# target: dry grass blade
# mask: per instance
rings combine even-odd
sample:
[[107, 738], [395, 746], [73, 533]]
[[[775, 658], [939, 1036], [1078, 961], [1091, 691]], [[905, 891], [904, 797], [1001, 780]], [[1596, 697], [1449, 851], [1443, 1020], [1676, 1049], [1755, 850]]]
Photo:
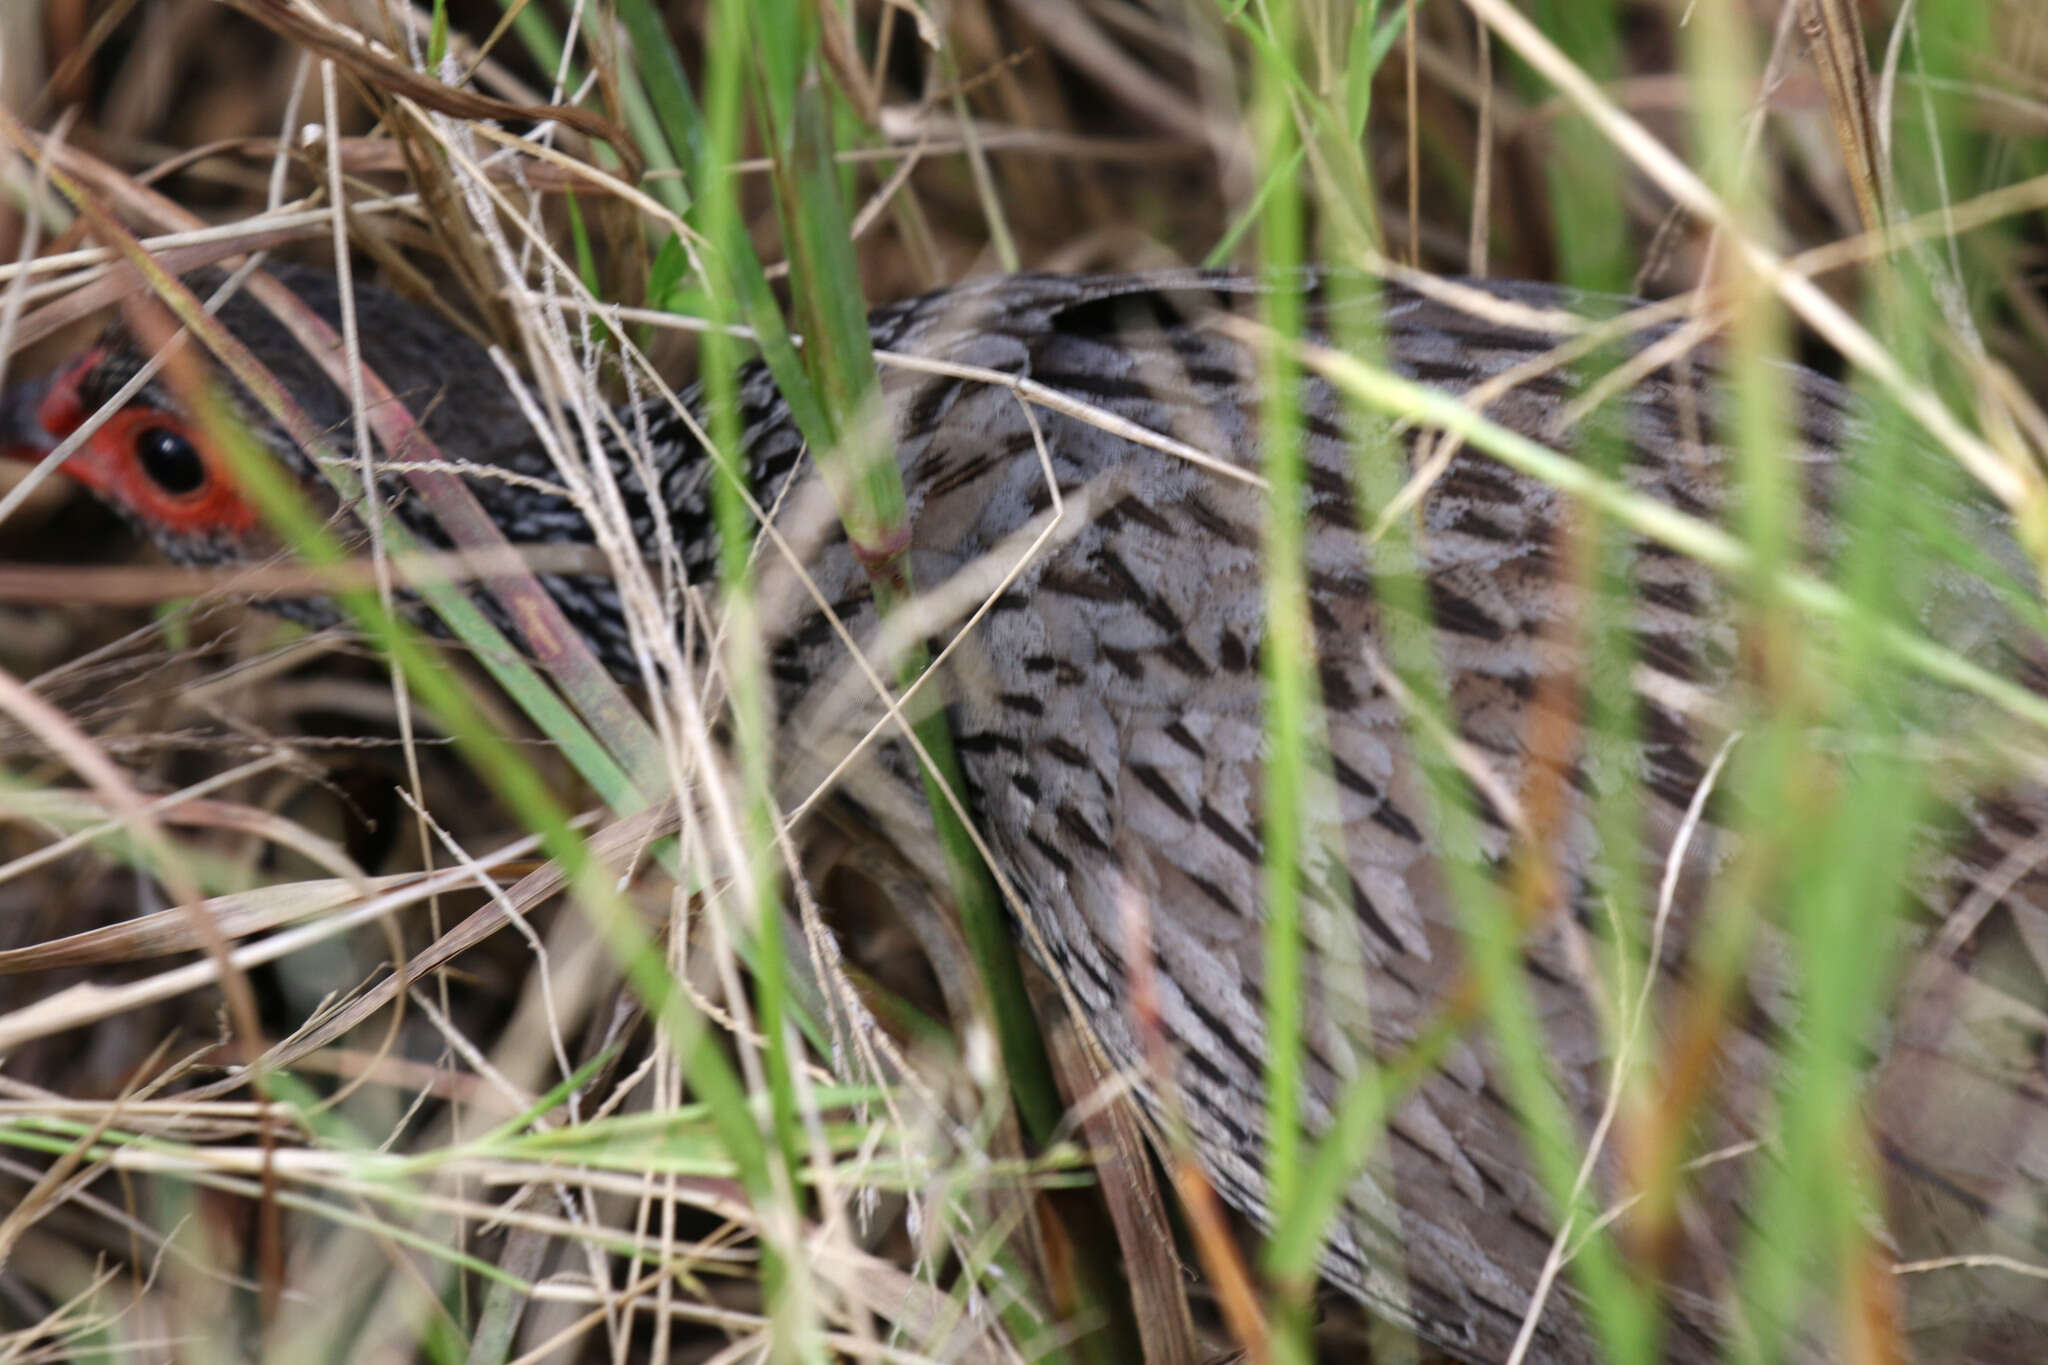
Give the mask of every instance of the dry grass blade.
[[[180, 907], [29, 947], [0, 951], [0, 976], [128, 962], [204, 949], [205, 938], [193, 930], [191, 909]], [[417, 879], [410, 874], [395, 874], [368, 880], [367, 885], [343, 880], [298, 882], [205, 899], [196, 908], [211, 921], [222, 941], [237, 941], [289, 925], [313, 920], [360, 902], [365, 895], [399, 890]]]
[[1099, 1087], [1115, 1086], [1115, 1080], [1098, 1083], [1099, 1067], [1071, 1030], [1061, 1030], [1049, 1038], [1054, 1064], [1087, 1143], [1122, 1254], [1145, 1360], [1163, 1365], [1195, 1365], [1201, 1358], [1188, 1300], [1186, 1276], [1176, 1253], [1162, 1188], [1155, 1177], [1141, 1115], [1125, 1093], [1113, 1089], [1105, 1095]]
[[1879, 123], [1859, 10], [1851, 0], [1799, 0], [1800, 26], [1808, 42], [1808, 54], [1826, 92], [1831, 119], [1865, 229], [1874, 231], [1890, 219], [1885, 207], [1891, 196], [1886, 188], [1887, 142]]
[[633, 141], [621, 128], [587, 110], [561, 105], [520, 106], [433, 80], [368, 45], [359, 34], [345, 28], [317, 22], [283, 0], [227, 0], [233, 6], [313, 52], [320, 53], [367, 82], [449, 116], [468, 119], [555, 122], [607, 143], [630, 164], [636, 160]]
[[[304, 597], [376, 585], [376, 566], [366, 559], [330, 566], [281, 563], [250, 568], [202, 568], [187, 566], [93, 566], [89, 568], [0, 565], [0, 601], [24, 603], [86, 603], [134, 605], [221, 594], [257, 599]], [[516, 569], [538, 574], [604, 574], [610, 562], [593, 547], [542, 545], [507, 546], [503, 551], [422, 552], [395, 554], [388, 559], [392, 569], [405, 584], [458, 583], [497, 579]]]

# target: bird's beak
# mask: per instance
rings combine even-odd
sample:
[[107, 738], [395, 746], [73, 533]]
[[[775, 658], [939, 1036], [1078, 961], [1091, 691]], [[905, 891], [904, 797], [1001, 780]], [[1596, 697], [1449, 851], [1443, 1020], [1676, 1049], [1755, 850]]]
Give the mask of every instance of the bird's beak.
[[13, 384], [0, 391], [0, 456], [31, 462], [39, 460], [49, 453], [58, 442], [42, 422], [40, 411], [51, 387], [54, 376], [46, 376]]

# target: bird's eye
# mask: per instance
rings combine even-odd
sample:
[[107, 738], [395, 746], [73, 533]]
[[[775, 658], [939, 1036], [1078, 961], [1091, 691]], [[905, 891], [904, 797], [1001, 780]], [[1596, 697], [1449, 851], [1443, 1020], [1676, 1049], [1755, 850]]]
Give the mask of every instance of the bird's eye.
[[187, 438], [174, 430], [162, 427], [148, 427], [139, 432], [134, 439], [134, 452], [141, 469], [164, 492], [174, 495], [186, 495], [199, 490], [206, 482], [207, 472], [203, 460]]

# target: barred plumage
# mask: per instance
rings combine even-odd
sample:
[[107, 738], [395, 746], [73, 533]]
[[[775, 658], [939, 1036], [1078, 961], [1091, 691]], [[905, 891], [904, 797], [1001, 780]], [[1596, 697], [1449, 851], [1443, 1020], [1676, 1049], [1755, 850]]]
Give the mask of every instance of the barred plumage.
[[[975, 815], [1024, 905], [1026, 938], [1077, 1005], [1113, 1066], [1147, 1076], [1127, 997], [1131, 916], [1146, 920], [1184, 1114], [1211, 1178], [1233, 1206], [1264, 1217], [1261, 998], [1261, 490], [987, 382], [884, 368], [913, 524], [914, 582], [930, 590], [994, 556], [1006, 569], [1055, 504], [1040, 451], [1072, 515], [1048, 550], [1025, 563], [951, 661], [946, 685]], [[1889, 1229], [1899, 1260], [1980, 1251], [2039, 1257], [2048, 1239], [2048, 1090], [2038, 1042], [2048, 1021], [2048, 879], [2013, 854], [2041, 836], [2048, 792], [2024, 784], [1968, 808], [1968, 837], [1921, 892], [1928, 913], [1891, 1039], [1877, 1040], [1869, 1107], [1892, 1188]], [[1306, 870], [1318, 978], [1307, 1043], [1312, 1127], [1365, 1054], [1398, 1055], [1439, 1016], [1465, 968], [1422, 778], [1378, 648], [1387, 630], [1353, 476], [1359, 453], [1413, 467], [1418, 436], [1349, 418], [1327, 384], [1305, 383], [1309, 589], [1339, 854]], [[1476, 1363], [1506, 1359], [1556, 1234], [1490, 1045], [1470, 1032], [1395, 1113], [1385, 1149], [1358, 1179], [1325, 1261], [1329, 1277], [1423, 1339]], [[1173, 272], [1143, 276], [994, 278], [879, 310], [871, 321], [876, 347], [1031, 380], [1249, 471], [1260, 464], [1255, 357], [1218, 318], [1245, 311], [1262, 285], [1236, 273]], [[1609, 1056], [1573, 935], [1604, 932], [1588, 796], [1627, 772], [1643, 786], [1644, 884], [1651, 885], [1725, 735], [1709, 701], [1741, 683], [1729, 588], [1694, 561], [1638, 540], [1627, 556], [1640, 712], [1629, 752], [1580, 753], [1555, 835], [1567, 914], [1529, 933], [1521, 954], [1556, 1076], [1583, 1137], [1603, 1107]], [[1557, 562], [1568, 500], [1485, 455], [1453, 456], [1420, 503], [1418, 548], [1457, 735], [1512, 794], [1531, 784], [1530, 713], [1543, 686], [1582, 667], [1564, 636], [1588, 600]], [[590, 528], [556, 477], [480, 350], [382, 293], [363, 290], [365, 358], [419, 412], [442, 451], [521, 476], [470, 480], [512, 541], [591, 541]], [[1398, 372], [1458, 393], [1539, 357], [1561, 339], [1541, 315], [1597, 303], [1545, 286], [1472, 282], [1458, 301], [1386, 285], [1383, 341]], [[1718, 519], [1728, 498], [1730, 455], [1715, 443], [1714, 359], [1701, 351], [1641, 378], [1617, 408], [1626, 483], [1688, 513]], [[793, 790], [879, 715], [829, 622], [769, 555], [764, 596], [797, 608], [771, 646], [790, 741]], [[1910, 1324], [1930, 1360], [2033, 1360], [2048, 1306], [2035, 1282], [1970, 1276], [1909, 1283]], [[1751, 1154], [1699, 1174], [1700, 1219], [1670, 1263], [1670, 1360], [1707, 1361], [1725, 1337], [1715, 1246], [1755, 1222]], [[1703, 1151], [1757, 1138], [1778, 1051], [1798, 1021], [1768, 944], [1720, 1054], [1719, 1107], [1703, 1118]], [[716, 564], [705, 461], [673, 412], [651, 403], [620, 418], [641, 440], [688, 570], [702, 582]], [[1817, 374], [1787, 367], [1814, 554], [1832, 549], [1825, 514], [1856, 478], [1839, 457], [1855, 426], [1846, 392]], [[795, 427], [763, 367], [740, 377], [747, 460], [760, 502], [799, 508], [818, 491]], [[1942, 585], [1942, 638], [2032, 661], [2039, 649], [1990, 594], [1963, 575]], [[348, 405], [252, 303], [223, 314], [325, 424], [345, 421]], [[1487, 406], [1507, 426], [1568, 449], [1558, 416], [1585, 385], [1568, 369], [1532, 372]], [[827, 534], [803, 567], [857, 639], [876, 629], [864, 572], [843, 537]], [[549, 580], [608, 665], [635, 669], [617, 589], [607, 579]], [[1682, 974], [1704, 890], [1731, 851], [1710, 827], [1690, 846], [1664, 967]], [[908, 760], [885, 746], [879, 776], [851, 792], [900, 841], [923, 839]], [[1597, 1358], [1581, 1308], [1562, 1290], [1546, 1305], [1530, 1359], [1571, 1364]], [[137, 516], [175, 558], [232, 561], [249, 547]], [[1497, 872], [1515, 847], [1512, 814], [1480, 790], [1478, 859]], [[88, 410], [134, 371], [120, 348], [71, 380]], [[631, 461], [611, 450], [639, 540], [648, 545], [654, 519]], [[1995, 517], [1963, 506], [1956, 513], [1994, 565], [2013, 558]], [[2009, 873], [2012, 883], [1974, 927], [1950, 918], [1973, 890]], [[333, 283], [294, 273], [293, 286], [332, 316]], [[441, 543], [412, 496], [392, 487], [393, 510]], [[1597, 1169], [1603, 1206], [1624, 1194], [1618, 1159]]]

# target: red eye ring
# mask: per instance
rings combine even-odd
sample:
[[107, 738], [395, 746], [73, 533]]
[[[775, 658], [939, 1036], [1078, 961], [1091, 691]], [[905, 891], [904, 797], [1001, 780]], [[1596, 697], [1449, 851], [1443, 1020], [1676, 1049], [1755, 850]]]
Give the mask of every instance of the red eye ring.
[[240, 536], [254, 527], [259, 519], [211, 454], [206, 441], [176, 414], [147, 406], [126, 408], [112, 415], [64, 467], [66, 473], [160, 530], [183, 536]]

